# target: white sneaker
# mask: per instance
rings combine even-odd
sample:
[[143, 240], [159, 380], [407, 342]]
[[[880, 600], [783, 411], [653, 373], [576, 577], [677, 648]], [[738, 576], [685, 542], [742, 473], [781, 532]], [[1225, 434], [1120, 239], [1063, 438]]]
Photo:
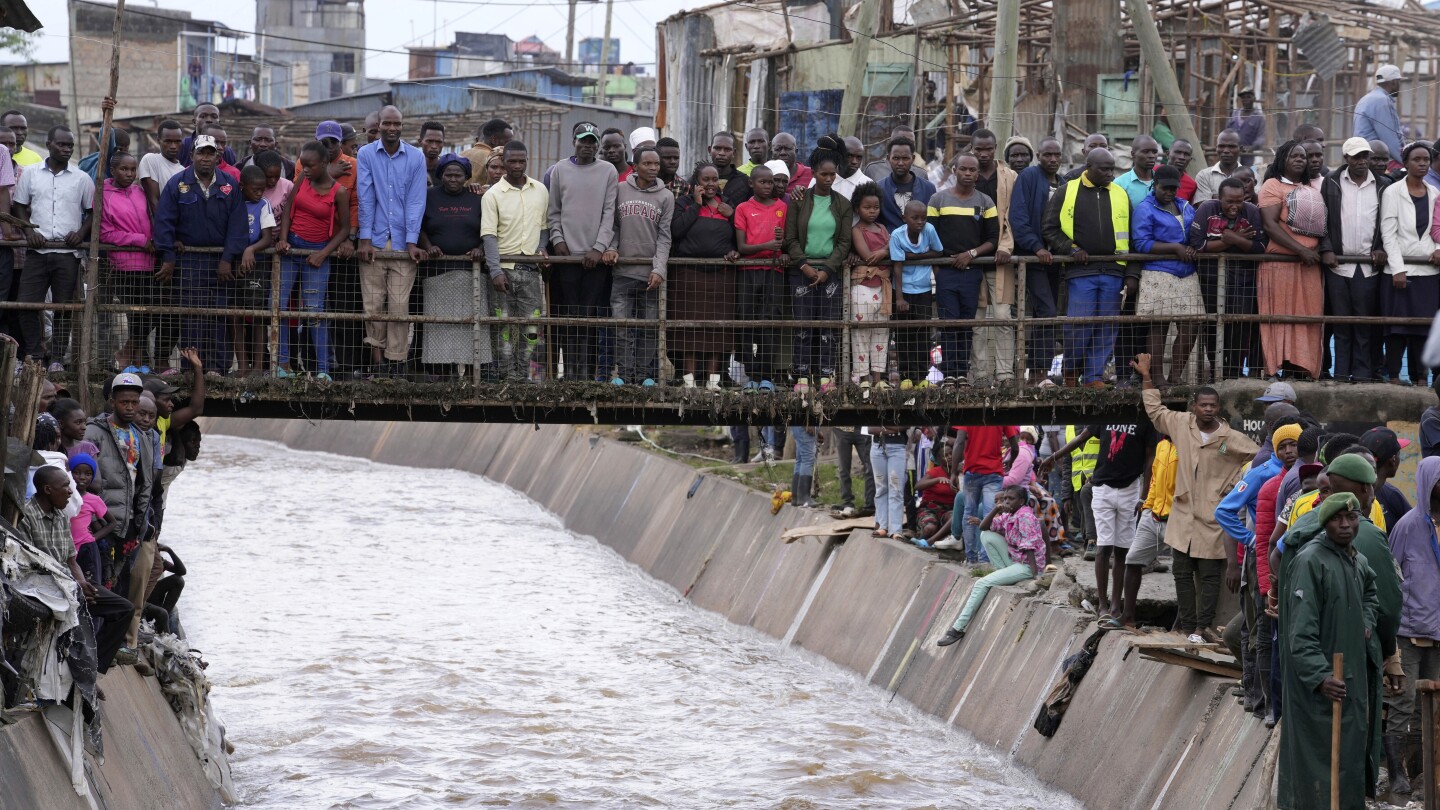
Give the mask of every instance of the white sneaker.
[[963, 540], [951, 536], [932, 544], [932, 547], [937, 549], [950, 550], [962, 547]]
[[719, 374], [710, 374], [707, 382], [706, 389], [712, 391], [721, 391], [721, 378]]
[[689, 373], [683, 375], [682, 379], [684, 388], [696, 388], [696, 383], [694, 375]]
[[847, 506], [842, 509], [840, 513], [843, 518], [853, 518], [856, 514], [856, 509], [852, 506]]
[[1188, 643], [1193, 644], [1201, 644], [1205, 643], [1204, 638], [1198, 634], [1191, 633], [1187, 639]]

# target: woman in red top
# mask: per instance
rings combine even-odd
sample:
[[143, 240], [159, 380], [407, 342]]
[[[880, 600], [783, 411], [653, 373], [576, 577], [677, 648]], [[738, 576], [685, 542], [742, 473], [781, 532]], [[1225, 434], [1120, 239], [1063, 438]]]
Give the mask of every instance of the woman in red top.
[[[293, 188], [283, 214], [280, 228], [281, 240], [276, 246], [277, 253], [286, 254], [293, 248], [314, 251], [304, 258], [286, 255], [282, 265], [279, 295], [283, 309], [299, 277], [301, 305], [306, 312], [324, 312], [330, 267], [329, 258], [348, 238], [350, 230], [349, 191], [332, 178], [326, 159], [326, 148], [318, 141], [312, 141], [302, 147], [299, 158], [304, 177]], [[328, 324], [319, 319], [306, 321], [303, 325], [311, 331], [316, 358], [317, 378], [330, 380]], [[276, 366], [276, 377], [291, 376], [288, 330], [282, 329]]]

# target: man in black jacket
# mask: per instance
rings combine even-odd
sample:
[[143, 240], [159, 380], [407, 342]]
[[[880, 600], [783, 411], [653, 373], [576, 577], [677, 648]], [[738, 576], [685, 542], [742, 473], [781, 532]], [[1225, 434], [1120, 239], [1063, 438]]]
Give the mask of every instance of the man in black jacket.
[[[1378, 313], [1380, 286], [1386, 259], [1380, 234], [1380, 199], [1390, 180], [1373, 172], [1370, 165], [1371, 149], [1366, 139], [1356, 137], [1346, 140], [1342, 147], [1345, 164], [1327, 175], [1321, 186], [1327, 210], [1327, 232], [1320, 245], [1321, 254], [1330, 251], [1332, 256], [1369, 256], [1374, 264], [1331, 262], [1325, 275], [1326, 314], [1338, 316], [1369, 316]], [[1343, 381], [1360, 382], [1372, 380], [1378, 367], [1373, 365], [1374, 327], [1362, 325], [1338, 324], [1333, 326], [1334, 340], [1335, 379]]]
[[736, 152], [734, 135], [728, 132], [718, 132], [713, 136], [709, 151], [710, 159], [716, 166], [720, 182], [720, 198], [732, 209], [753, 196], [748, 175], [738, 170], [734, 164]]

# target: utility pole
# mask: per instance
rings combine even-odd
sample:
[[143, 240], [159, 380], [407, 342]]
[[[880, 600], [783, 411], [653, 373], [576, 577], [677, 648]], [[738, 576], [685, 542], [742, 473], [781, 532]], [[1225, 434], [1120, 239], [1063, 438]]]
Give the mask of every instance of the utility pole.
[[879, 7], [878, 0], [861, 0], [856, 26], [852, 33], [849, 73], [841, 103], [840, 124], [841, 133], [863, 138], [860, 117], [862, 99], [870, 46], [877, 29]]
[[989, 111], [987, 124], [1002, 144], [1014, 133], [1014, 107], [1016, 98], [1017, 60], [1019, 29], [1020, 0], [997, 0], [995, 34]]
[[610, 57], [613, 5], [613, 0], [606, 0], [606, 11], [603, 38], [601, 48], [599, 83], [597, 89], [596, 104], [603, 106], [606, 102], [606, 95]]
[[567, 32], [566, 49], [566, 66], [568, 70], [573, 70], [574, 66], [574, 46], [576, 19], [576, 12], [577, 0], [569, 0]]
[[[1189, 141], [1194, 149], [1203, 151], [1203, 145], [1200, 141], [1179, 86], [1178, 81], [1149, 8], [1143, 0], [1126, 0], [1137, 39], [1140, 45], [1144, 64], [1148, 68], [1157, 93], [1169, 114], [1169, 120], [1177, 138]], [[1142, 103], [1147, 103], [1149, 99], [1142, 99]]]

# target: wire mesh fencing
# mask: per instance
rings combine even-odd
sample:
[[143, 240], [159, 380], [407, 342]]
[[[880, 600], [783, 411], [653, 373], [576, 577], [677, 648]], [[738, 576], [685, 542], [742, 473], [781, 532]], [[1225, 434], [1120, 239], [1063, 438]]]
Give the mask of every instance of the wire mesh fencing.
[[[760, 265], [721, 258], [671, 258], [665, 283], [653, 283], [647, 257], [621, 257], [613, 266], [579, 257], [505, 256], [506, 271], [492, 274], [477, 257], [381, 252], [370, 258], [343, 251], [320, 262], [315, 251], [295, 248], [224, 266], [218, 248], [181, 251], [171, 267], [152, 256], [137, 264], [106, 250], [92, 272], [79, 256], [75, 294], [56, 295], [62, 277], [39, 302], [13, 294], [0, 307], [0, 325], [21, 340], [21, 353], [67, 367], [83, 363], [96, 381], [125, 368], [158, 373], [182, 367], [181, 349], [195, 347], [206, 371], [224, 375], [447, 382], [466, 385], [594, 382], [762, 391], [899, 388], [934, 385], [994, 387], [1125, 383], [1133, 356], [1150, 352], [1157, 381], [1191, 384], [1275, 373], [1369, 377], [1387, 368], [1387, 334], [1397, 328], [1428, 328], [1428, 319], [1387, 317], [1377, 305], [1370, 314], [1326, 314], [1324, 287], [1345, 281], [1340, 273], [1275, 256], [1201, 255], [1186, 274], [1174, 273], [1174, 256], [1092, 257], [1087, 265], [1017, 256], [1004, 265], [983, 258], [960, 268], [950, 258], [896, 266], [931, 266], [928, 291], [903, 294], [890, 277], [848, 265], [833, 277], [810, 277], [776, 259]], [[53, 262], [21, 249], [15, 259], [18, 280]], [[1321, 293], [1278, 298], [1298, 287]], [[1355, 269], [1369, 262], [1350, 256], [1344, 263]]]

